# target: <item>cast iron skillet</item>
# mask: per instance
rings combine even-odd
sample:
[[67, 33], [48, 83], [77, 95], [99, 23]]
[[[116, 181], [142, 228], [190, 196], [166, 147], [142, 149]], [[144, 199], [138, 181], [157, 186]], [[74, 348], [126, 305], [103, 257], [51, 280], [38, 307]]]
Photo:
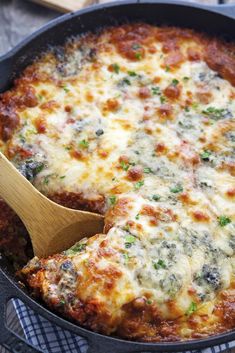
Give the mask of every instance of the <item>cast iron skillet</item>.
[[[20, 74], [25, 67], [32, 62], [36, 55], [48, 48], [48, 45], [57, 45], [62, 44], [68, 36], [82, 33], [89, 30], [93, 31], [105, 25], [112, 25], [129, 21], [143, 21], [153, 24], [166, 24], [192, 28], [216, 35], [222, 35], [235, 41], [235, 6], [224, 5], [209, 7], [177, 1], [143, 0], [130, 0], [100, 5], [65, 15], [56, 19], [26, 39], [14, 49], [0, 59], [0, 93], [11, 86], [13, 78]], [[0, 343], [10, 351], [16, 353], [44, 352], [32, 346], [9, 329], [4, 322], [6, 303], [12, 298], [18, 298], [35, 311], [50, 321], [87, 339], [89, 346], [87, 353], [122, 353], [147, 352], [175, 352], [198, 349], [235, 340], [235, 330], [203, 339], [184, 342], [162, 343], [145, 343], [131, 342], [98, 334], [80, 327], [57, 316], [31, 298], [26, 291], [21, 289], [14, 278], [14, 272], [12, 266], [5, 258], [0, 258], [0, 317], [3, 321], [0, 325]]]

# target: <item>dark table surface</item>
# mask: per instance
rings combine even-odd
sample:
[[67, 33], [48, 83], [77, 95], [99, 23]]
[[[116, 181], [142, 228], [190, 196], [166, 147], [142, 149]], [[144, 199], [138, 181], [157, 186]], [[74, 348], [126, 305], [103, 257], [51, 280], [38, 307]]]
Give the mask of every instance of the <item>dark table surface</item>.
[[62, 14], [56, 12], [32, 3], [25, 0], [0, 0], [0, 55], [4, 54], [19, 42], [23, 38], [33, 32], [45, 23], [58, 16]]

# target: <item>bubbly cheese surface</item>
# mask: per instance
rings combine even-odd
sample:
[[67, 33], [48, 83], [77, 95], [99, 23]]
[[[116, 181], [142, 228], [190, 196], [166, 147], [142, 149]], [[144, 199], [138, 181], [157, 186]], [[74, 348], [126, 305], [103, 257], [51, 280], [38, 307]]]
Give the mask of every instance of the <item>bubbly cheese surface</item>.
[[[235, 187], [235, 89], [233, 85], [233, 72], [228, 68], [235, 63], [225, 44], [187, 30], [154, 27], [139, 24], [107, 29], [100, 34], [71, 39], [65, 47], [53, 49], [28, 68], [12, 90], [3, 94], [0, 107], [2, 150], [28, 179], [43, 193], [55, 201], [70, 207], [88, 209], [106, 214], [104, 233], [82, 241], [63, 253], [44, 260], [33, 259], [23, 270], [30, 286], [40, 292], [46, 303], [66, 316], [89, 328], [107, 334], [114, 334], [131, 339], [147, 341], [175, 340], [196, 338], [233, 328], [235, 324], [234, 285], [235, 214], [234, 209]], [[221, 70], [216, 58], [224, 59], [227, 54], [227, 69]], [[230, 319], [225, 319], [229, 311]]]

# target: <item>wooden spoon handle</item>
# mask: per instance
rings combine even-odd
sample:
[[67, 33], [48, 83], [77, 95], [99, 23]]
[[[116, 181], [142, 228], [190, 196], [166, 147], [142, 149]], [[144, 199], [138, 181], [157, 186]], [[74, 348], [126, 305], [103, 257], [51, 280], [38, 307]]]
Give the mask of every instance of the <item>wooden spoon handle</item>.
[[45, 197], [22, 175], [2, 153], [0, 153], [0, 195], [7, 203], [19, 216], [23, 221], [30, 215], [38, 213], [38, 203], [45, 202], [44, 199]]
[[92, 3], [94, 1], [90, 0], [68, 0], [64, 1], [58, 0], [32, 0], [32, 1], [37, 3], [48, 7], [58, 11], [65, 12], [76, 11]]

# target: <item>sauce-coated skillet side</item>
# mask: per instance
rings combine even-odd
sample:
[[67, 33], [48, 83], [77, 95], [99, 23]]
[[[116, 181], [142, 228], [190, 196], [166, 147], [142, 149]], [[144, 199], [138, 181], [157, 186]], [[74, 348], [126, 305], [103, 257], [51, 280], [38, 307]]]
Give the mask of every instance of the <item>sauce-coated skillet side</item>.
[[202, 337], [234, 328], [234, 272], [233, 268], [234, 234], [234, 120], [234, 88], [235, 66], [233, 46], [191, 31], [174, 28], [157, 28], [142, 24], [106, 29], [99, 35], [90, 35], [68, 42], [66, 49], [58, 48], [28, 68], [12, 89], [2, 95], [0, 108], [2, 148], [5, 153], [35, 185], [41, 191], [56, 201], [70, 207], [88, 209], [106, 214], [105, 233], [84, 241], [62, 254], [43, 260], [33, 259], [22, 271], [30, 287], [52, 308], [82, 325], [96, 331], [142, 341], [171, 341]]

